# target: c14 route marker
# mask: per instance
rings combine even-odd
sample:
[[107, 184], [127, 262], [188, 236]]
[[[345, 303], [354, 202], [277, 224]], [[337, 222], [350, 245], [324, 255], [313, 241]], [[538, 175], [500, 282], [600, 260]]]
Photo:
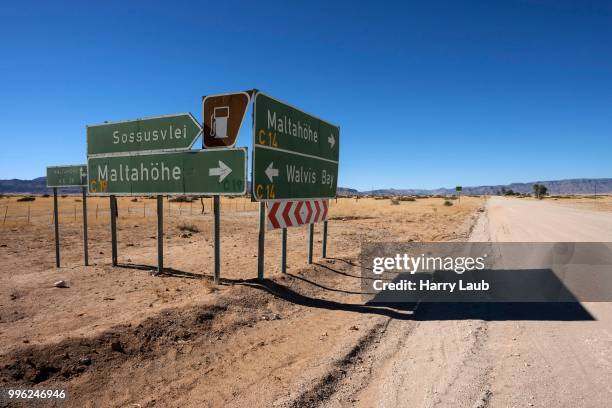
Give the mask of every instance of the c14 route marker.
[[169, 115], [116, 122], [109, 122], [101, 124], [87, 126], [87, 157], [98, 157], [112, 155], [120, 155], [128, 153], [145, 152], [178, 151], [189, 150], [201, 132], [201, 126], [190, 113], [181, 113], [183, 114]]
[[247, 148], [223, 149], [137, 155], [130, 155], [88, 158], [88, 187], [91, 195], [138, 195], [147, 194], [180, 195], [184, 194], [229, 195], [238, 195], [246, 193]]
[[87, 164], [81, 165], [55, 166], [47, 167], [47, 187], [78, 187], [87, 185]]
[[338, 127], [257, 91], [254, 100], [253, 145], [253, 197], [258, 201], [330, 198], [336, 196], [340, 140]]

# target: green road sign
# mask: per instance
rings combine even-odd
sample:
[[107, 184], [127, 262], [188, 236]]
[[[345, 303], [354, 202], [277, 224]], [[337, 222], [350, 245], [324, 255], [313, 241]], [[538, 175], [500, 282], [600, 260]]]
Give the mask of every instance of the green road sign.
[[456, 186], [456, 191], [458, 192], [462, 191], [462, 186]]
[[134, 195], [151, 194], [174, 195], [180, 194], [235, 195], [244, 194], [246, 190], [247, 148], [235, 148], [168, 153], [98, 157], [88, 159], [88, 183], [89, 193], [93, 195]]
[[54, 166], [47, 167], [47, 187], [68, 187], [87, 186], [87, 165], [83, 164], [84, 165]]
[[201, 126], [190, 113], [170, 115], [116, 122], [111, 122], [87, 126], [87, 157], [94, 157], [115, 154], [119, 155], [132, 152], [149, 152], [189, 150], [201, 132]]
[[339, 127], [324, 121], [261, 93], [255, 95], [253, 134], [253, 197], [257, 200], [276, 200], [329, 198], [336, 196], [339, 152]]

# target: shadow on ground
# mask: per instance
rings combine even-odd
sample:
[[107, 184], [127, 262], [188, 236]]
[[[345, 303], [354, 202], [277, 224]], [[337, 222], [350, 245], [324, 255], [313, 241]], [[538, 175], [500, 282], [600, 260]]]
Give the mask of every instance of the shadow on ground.
[[[546, 321], [592, 321], [596, 319], [578, 302], [499, 302], [485, 303], [463, 302], [378, 302], [353, 303], [308, 296], [274, 280], [266, 279], [259, 281], [255, 279], [235, 279], [221, 278], [221, 285], [242, 285], [265, 291], [278, 298], [301, 306], [366, 314], [375, 314], [399, 320], [426, 321], [435, 320], [464, 320], [469, 319], [491, 321], [523, 320]], [[207, 280], [212, 281], [212, 276], [182, 271], [171, 268], [164, 268], [164, 272], [159, 276]], [[355, 294], [361, 293], [331, 288], [307, 278], [291, 274], [287, 275], [292, 278], [327, 291]], [[157, 271], [155, 266], [137, 264], [119, 264], [120, 267], [153, 272]], [[340, 274], [354, 279], [357, 275], [348, 274], [340, 268], [336, 269], [320, 263], [318, 265], [326, 271]], [[358, 267], [351, 260], [334, 259], [352, 267]]]

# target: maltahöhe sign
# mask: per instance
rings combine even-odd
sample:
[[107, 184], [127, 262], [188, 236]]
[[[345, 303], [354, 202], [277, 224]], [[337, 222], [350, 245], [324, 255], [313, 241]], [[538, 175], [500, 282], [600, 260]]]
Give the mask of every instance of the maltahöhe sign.
[[252, 166], [253, 196], [256, 201], [331, 198], [336, 196], [338, 170], [339, 148], [339, 127], [338, 127], [257, 91], [254, 102], [253, 141], [253, 162]]
[[90, 195], [132, 195], [153, 194], [174, 195], [191, 194], [214, 195], [238, 195], [246, 193], [247, 148], [223, 149], [164, 153], [98, 157], [88, 158], [88, 187]]
[[47, 167], [47, 187], [78, 187], [87, 185], [87, 165], [83, 164], [83, 165], [53, 166]]
[[169, 115], [115, 122], [108, 122], [100, 124], [87, 126], [87, 153], [88, 157], [115, 155], [137, 152], [174, 151], [189, 150], [201, 132], [201, 126], [189, 112], [175, 115]]

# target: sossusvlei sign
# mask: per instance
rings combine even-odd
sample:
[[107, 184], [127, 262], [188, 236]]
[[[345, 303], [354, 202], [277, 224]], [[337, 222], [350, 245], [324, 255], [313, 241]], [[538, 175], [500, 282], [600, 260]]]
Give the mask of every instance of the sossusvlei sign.
[[169, 151], [189, 150], [202, 131], [200, 125], [190, 113], [183, 114], [169, 115], [115, 122], [108, 122], [100, 124], [87, 126], [87, 157], [138, 152]]

